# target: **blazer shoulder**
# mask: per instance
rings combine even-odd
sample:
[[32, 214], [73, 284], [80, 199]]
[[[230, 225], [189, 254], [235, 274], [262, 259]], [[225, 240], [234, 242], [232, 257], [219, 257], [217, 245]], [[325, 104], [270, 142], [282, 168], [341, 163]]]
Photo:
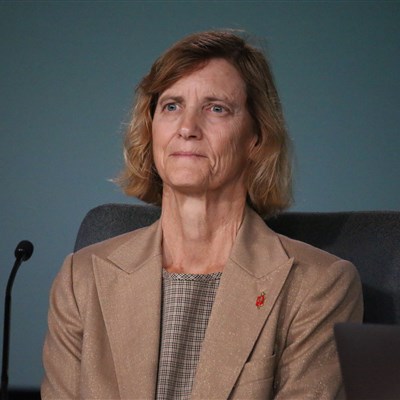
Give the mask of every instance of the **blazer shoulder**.
[[304, 287], [312, 287], [316, 282], [329, 281], [341, 282], [342, 286], [348, 286], [356, 283], [359, 287], [361, 280], [357, 269], [352, 263], [326, 251], [318, 248], [306, 243], [278, 234], [282, 245], [289, 257], [294, 257], [294, 264], [292, 270], [292, 278], [297, 279], [302, 282]]
[[309, 299], [317, 299], [328, 298], [332, 295], [336, 300], [345, 299], [351, 303], [355, 301], [357, 304], [358, 315], [362, 315], [362, 286], [360, 276], [356, 267], [350, 262], [330, 253], [303, 242], [279, 235], [282, 245], [289, 256], [294, 258], [293, 265], [288, 279], [286, 288], [291, 294], [286, 293], [285, 297], [289, 299], [294, 297], [298, 299], [297, 303], [299, 307], [309, 295]]

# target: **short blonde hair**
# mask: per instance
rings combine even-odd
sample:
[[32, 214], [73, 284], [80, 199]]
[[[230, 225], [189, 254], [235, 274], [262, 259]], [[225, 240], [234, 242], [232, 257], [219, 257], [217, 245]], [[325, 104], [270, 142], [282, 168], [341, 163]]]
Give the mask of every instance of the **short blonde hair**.
[[290, 145], [283, 116], [282, 109], [270, 67], [262, 51], [251, 45], [241, 37], [230, 31], [208, 31], [190, 35], [177, 42], [155, 61], [150, 71], [141, 81], [136, 90], [136, 99], [131, 119], [125, 135], [124, 149], [125, 167], [117, 181], [127, 194], [152, 204], [161, 205], [162, 195], [162, 183], [154, 164], [152, 149], [152, 120], [159, 96], [181, 78], [201, 68], [211, 59], [222, 58], [228, 61], [237, 69], [245, 83], [247, 92], [247, 107], [256, 128], [258, 140], [248, 166], [247, 191], [247, 202], [262, 216], [273, 216], [289, 206], [292, 200], [291, 181], [291, 168]]

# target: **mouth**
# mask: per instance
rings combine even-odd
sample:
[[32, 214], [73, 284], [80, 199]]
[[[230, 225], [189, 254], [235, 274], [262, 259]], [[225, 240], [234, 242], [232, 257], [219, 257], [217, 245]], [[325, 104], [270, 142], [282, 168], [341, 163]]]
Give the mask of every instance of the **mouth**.
[[176, 151], [171, 154], [172, 157], [186, 157], [191, 158], [189, 157], [196, 158], [205, 158], [205, 156], [201, 154], [196, 152], [186, 151]]

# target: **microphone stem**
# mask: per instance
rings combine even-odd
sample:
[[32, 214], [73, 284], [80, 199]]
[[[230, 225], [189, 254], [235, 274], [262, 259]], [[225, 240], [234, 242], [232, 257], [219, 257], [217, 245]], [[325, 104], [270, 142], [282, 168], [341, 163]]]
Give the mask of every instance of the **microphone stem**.
[[17, 257], [9, 277], [7, 284], [5, 298], [4, 318], [3, 341], [2, 366], [1, 383], [1, 400], [8, 400], [8, 369], [9, 355], [10, 323], [11, 301], [11, 296], [12, 288], [16, 274], [23, 260], [21, 255], [21, 257]]

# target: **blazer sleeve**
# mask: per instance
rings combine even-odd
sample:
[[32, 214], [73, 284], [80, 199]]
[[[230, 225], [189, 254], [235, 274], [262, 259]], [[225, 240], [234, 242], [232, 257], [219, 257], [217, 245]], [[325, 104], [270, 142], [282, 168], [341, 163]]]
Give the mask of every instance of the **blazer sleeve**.
[[334, 324], [348, 321], [361, 322], [363, 313], [363, 307], [361, 283], [356, 269], [350, 262], [339, 260], [329, 266], [323, 274], [319, 274], [311, 283], [302, 299], [298, 299], [300, 304], [288, 332], [285, 345], [278, 362], [274, 385], [275, 399], [334, 399], [343, 395], [340, 369], [334, 337], [333, 328]]
[[73, 256], [69, 255], [66, 259], [53, 284], [50, 294], [50, 300], [48, 318], [48, 330], [45, 341], [43, 352], [43, 361], [45, 373], [41, 388], [41, 395], [43, 400], [52, 399], [75, 399], [79, 398], [80, 363], [83, 332], [80, 315], [76, 300], [74, 296], [72, 262]]

